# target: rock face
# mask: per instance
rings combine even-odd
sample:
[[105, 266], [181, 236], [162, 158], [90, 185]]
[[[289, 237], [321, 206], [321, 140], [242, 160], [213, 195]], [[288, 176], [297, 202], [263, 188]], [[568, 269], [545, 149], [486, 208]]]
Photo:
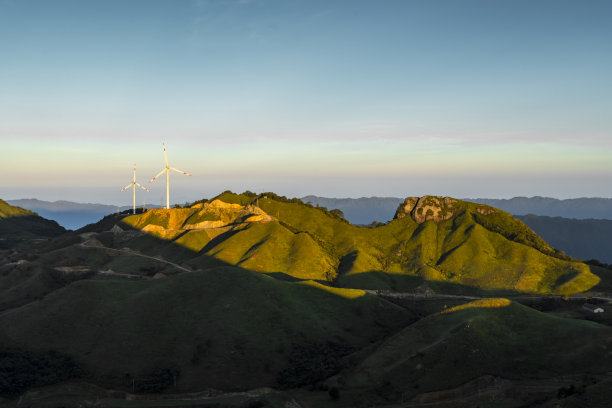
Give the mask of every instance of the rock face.
[[429, 196], [421, 197], [407, 197], [397, 210], [394, 218], [401, 218], [409, 216], [416, 222], [420, 224], [426, 221], [432, 220], [438, 222], [450, 219], [457, 211], [461, 209], [460, 205], [460, 201], [449, 197]]
[[132, 215], [125, 218], [123, 222], [133, 226], [144, 232], [185, 231], [193, 230], [214, 229], [233, 226], [248, 223], [262, 223], [274, 221], [275, 219], [257, 206], [228, 203], [218, 200], [206, 203], [199, 203], [189, 208], [180, 208], [169, 211], [165, 209], [152, 209], [142, 214]]
[[207, 220], [197, 223], [193, 223], [188, 219], [185, 227], [194, 229], [203, 228], [215, 228], [233, 223], [242, 222], [270, 222], [275, 219], [270, 216], [258, 207], [251, 205], [244, 206], [239, 204], [227, 203], [220, 200], [214, 200], [210, 202], [191, 207], [199, 209], [196, 218], [214, 215], [218, 219], [214, 220]]

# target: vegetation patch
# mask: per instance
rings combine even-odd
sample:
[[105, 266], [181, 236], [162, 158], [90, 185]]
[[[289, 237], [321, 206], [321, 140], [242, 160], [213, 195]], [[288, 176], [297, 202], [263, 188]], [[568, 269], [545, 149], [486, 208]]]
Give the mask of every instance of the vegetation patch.
[[295, 388], [312, 385], [329, 377], [339, 372], [341, 368], [341, 357], [351, 353], [354, 349], [346, 345], [328, 342], [320, 344], [299, 344], [293, 346], [288, 361], [288, 368], [280, 372], [277, 379], [277, 383], [281, 389], [291, 388]]
[[78, 377], [83, 373], [70, 357], [53, 351], [49, 351], [42, 353], [37, 353], [25, 350], [4, 347], [0, 347], [0, 395], [8, 397], [15, 397], [21, 394], [26, 390], [30, 388], [53, 384]]
[[510, 305], [511, 301], [507, 299], [503, 298], [489, 298], [487, 299], [483, 299], [477, 300], [467, 303], [450, 308], [443, 311], [442, 313], [450, 313], [471, 308], [491, 308], [506, 307]]
[[356, 289], [338, 288], [329, 286], [310, 280], [299, 282], [302, 284], [312, 286], [346, 298], [352, 299], [360, 297], [365, 296], [366, 292], [363, 290]]

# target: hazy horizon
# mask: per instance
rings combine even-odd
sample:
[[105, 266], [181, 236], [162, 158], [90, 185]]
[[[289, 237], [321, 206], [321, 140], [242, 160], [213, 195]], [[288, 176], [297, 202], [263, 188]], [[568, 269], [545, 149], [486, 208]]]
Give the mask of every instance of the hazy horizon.
[[[0, 197], [0, 199], [7, 201], [30, 200], [36, 200], [53, 203], [64, 201], [80, 204], [105, 205], [123, 207], [131, 207], [133, 203], [119, 203], [95, 201], [80, 201], [61, 199], [42, 199], [38, 197], [12, 197], [8, 198]], [[535, 195], [537, 196], [524, 196], [502, 197], [477, 197], [457, 196], [452, 198], [471, 200], [479, 199], [484, 200], [490, 199], [499, 200], [509, 200], [519, 198], [537, 198], [562, 200], [583, 199], [612, 199], [612, 197], [598, 197], [594, 196], [588, 197], [573, 197], [563, 198]], [[288, 196], [288, 198], [303, 198], [309, 196], [315, 196], [319, 198], [330, 199], [350, 199], [373, 198], [378, 198], [403, 199], [411, 195], [397, 196], [366, 196], [344, 197], [321, 196], [312, 194], [298, 196]], [[158, 205], [165, 206], [165, 201], [156, 203], [156, 202], [147, 200], [146, 205]], [[191, 202], [204, 198], [211, 198], [223, 192], [219, 191], [217, 194], [206, 197], [202, 197], [186, 201]], [[172, 202], [171, 205], [178, 204], [183, 204], [186, 202]], [[137, 206], [141, 206], [143, 201], [136, 202]], [[244, 191], [232, 191], [235, 193], [241, 193]]]
[[131, 193], [118, 191], [131, 181], [133, 163], [137, 164], [137, 180], [153, 192], [138, 192], [136, 201], [156, 203], [165, 195], [165, 179], [146, 185], [163, 167], [162, 142], [167, 142], [169, 164], [194, 175], [171, 174], [171, 203], [182, 203], [216, 195], [224, 190], [272, 191], [295, 198], [311, 194], [325, 197], [402, 196], [437, 195], [482, 198], [511, 198], [517, 196], [544, 196], [561, 198], [612, 197], [612, 80], [609, 73], [612, 68], [612, 3], [604, 1], [414, 1], [197, 0], [173, 1], [0, 1], [0, 50], [3, 56], [0, 89], [0, 133], [3, 149], [1, 199], [31, 198], [131, 205]]

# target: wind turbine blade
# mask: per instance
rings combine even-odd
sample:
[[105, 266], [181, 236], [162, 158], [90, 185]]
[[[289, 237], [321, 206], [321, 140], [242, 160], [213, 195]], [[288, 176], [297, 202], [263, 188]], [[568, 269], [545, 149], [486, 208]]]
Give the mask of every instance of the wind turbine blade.
[[165, 143], [163, 143], [163, 149], [165, 162], [166, 166], [168, 166], [167, 153], [166, 155]]
[[155, 179], [161, 175], [166, 171], [168, 170], [166, 169], [164, 169], [161, 171], [154, 177], [150, 180], [147, 182], [150, 183], [155, 180]]
[[120, 190], [120, 192], [121, 192], [131, 187], [132, 187], [133, 183], [131, 183], [129, 184]]
[[135, 184], [148, 192], [150, 192], [149, 190], [138, 183], [136, 182]]
[[192, 176], [191, 174], [187, 173], [172, 167], [170, 167], [170, 169], [180, 173], [184, 174], [188, 176]]

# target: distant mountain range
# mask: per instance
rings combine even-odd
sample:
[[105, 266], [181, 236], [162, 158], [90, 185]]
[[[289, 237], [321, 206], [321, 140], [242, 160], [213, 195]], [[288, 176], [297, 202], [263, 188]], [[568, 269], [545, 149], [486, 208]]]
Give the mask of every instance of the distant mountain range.
[[[61, 200], [52, 202], [35, 199], [18, 199], [16, 200], [7, 200], [8, 203], [14, 206], [18, 206], [35, 212], [45, 218], [55, 221], [67, 229], [76, 230], [88, 224], [96, 222], [105, 216], [112, 213], [132, 208], [132, 206], [124, 206], [120, 207], [112, 205], [99, 204], [93, 203], [79, 203]], [[160, 205], [147, 204], [146, 208], [160, 208]]]
[[390, 197], [376, 197], [348, 198], [331, 198], [309, 195], [301, 198], [302, 201], [310, 203], [331, 209], [339, 209], [344, 213], [344, 217], [353, 224], [360, 225], [366, 225], [372, 223], [373, 221], [386, 222], [392, 219], [399, 205], [403, 200], [402, 198]]
[[535, 196], [536, 197], [516, 197], [509, 199], [488, 199], [484, 198], [470, 199], [465, 200], [492, 206], [515, 215], [525, 215], [529, 214], [553, 217], [560, 217], [580, 219], [612, 219], [612, 198], [589, 198], [559, 199]]
[[[467, 198], [463, 200], [492, 206], [514, 215], [525, 215], [529, 214], [553, 217], [560, 217], [580, 219], [612, 219], [612, 198], [579, 198], [562, 200], [553, 198], [535, 196], [537, 197], [518, 197], [507, 199]], [[331, 209], [339, 209], [343, 212], [347, 220], [355, 224], [369, 224], [373, 221], [386, 222], [392, 219], [398, 206], [403, 200], [402, 198], [392, 197], [333, 198], [321, 197], [310, 195], [302, 198], [303, 201]]]
[[520, 219], [548, 243], [552, 246], [561, 250], [574, 257], [584, 260], [596, 259], [605, 263], [612, 264], [612, 224], [612, 220], [598, 219], [573, 219], [532, 215], [519, 215], [515, 218]]

